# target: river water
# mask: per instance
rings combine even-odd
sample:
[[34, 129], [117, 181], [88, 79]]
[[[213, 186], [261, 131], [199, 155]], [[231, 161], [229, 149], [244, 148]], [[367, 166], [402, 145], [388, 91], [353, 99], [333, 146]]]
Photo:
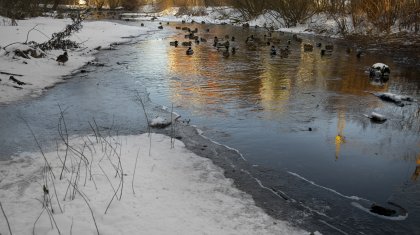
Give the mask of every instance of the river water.
[[[270, 56], [270, 46], [261, 46], [254, 50], [246, 48], [245, 39], [252, 34], [262, 39], [267, 32], [263, 29], [245, 29], [227, 26], [193, 24], [184, 26], [198, 29], [198, 35], [207, 39], [207, 43], [193, 44], [194, 55], [186, 56], [186, 47], [170, 47], [169, 41], [187, 41], [183, 36], [187, 33], [171, 25], [160, 31], [152, 32], [143, 41], [98, 54], [98, 64], [85, 67], [86, 73], [79, 73], [69, 76], [69, 80], [48, 91], [44, 96], [31, 100], [0, 106], [0, 140], [2, 157], [36, 148], [22, 118], [32, 126], [41, 142], [49, 143], [57, 138], [58, 103], [64, 110], [71, 134], [83, 134], [91, 132], [89, 122], [113, 129], [123, 134], [135, 134], [145, 131], [145, 122], [136, 96], [146, 97], [146, 92], [153, 103], [173, 108], [185, 123], [197, 126], [208, 138], [239, 150], [248, 165], [253, 168], [264, 186], [275, 192], [280, 192], [299, 204], [293, 216], [288, 212], [280, 213], [280, 219], [296, 218], [295, 214], [313, 210], [318, 218], [309, 224], [329, 232], [348, 234], [358, 233], [377, 234], [419, 234], [420, 192], [419, 182], [420, 166], [419, 105], [415, 102], [406, 102], [403, 107], [381, 100], [371, 93], [390, 92], [420, 98], [419, 63], [409, 54], [398, 55], [375, 48], [366, 48], [366, 52], [361, 58], [357, 58], [355, 45], [334, 40], [303, 35], [303, 42], [335, 45], [332, 54], [321, 56], [319, 47], [305, 53], [302, 44], [292, 40], [288, 57]], [[365, 70], [376, 61], [388, 64], [392, 70], [388, 82], [376, 82], [370, 79]], [[223, 39], [225, 35], [234, 36], [237, 53], [226, 58], [211, 44], [214, 36]], [[385, 217], [370, 213], [369, 208], [372, 202], [396, 210], [400, 216]], [[380, 125], [365, 117], [373, 111], [385, 115], [388, 120]], [[290, 34], [274, 33], [273, 37], [280, 39], [279, 47], [285, 47], [292, 38]], [[256, 198], [258, 204], [264, 204], [267, 198], [260, 201]], [[149, 108], [150, 116], [154, 116], [153, 108]], [[141, 22], [130, 22], [135, 26]]]

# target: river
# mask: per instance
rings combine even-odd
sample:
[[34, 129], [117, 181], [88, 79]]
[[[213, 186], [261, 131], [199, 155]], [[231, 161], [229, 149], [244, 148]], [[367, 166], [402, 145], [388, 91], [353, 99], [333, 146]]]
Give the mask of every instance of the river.
[[[240, 186], [244, 190], [250, 192], [259, 205], [270, 211], [278, 201], [265, 197], [260, 198], [252, 192], [259, 186], [277, 195], [286, 196], [288, 202], [285, 207], [295, 212], [271, 212], [272, 215], [306, 228], [313, 226], [324, 232], [382, 234], [419, 234], [420, 190], [418, 177], [420, 172], [419, 106], [416, 102], [406, 102], [403, 107], [381, 100], [371, 93], [388, 92], [410, 96], [420, 100], [419, 66], [414, 63], [410, 54], [397, 54], [377, 48], [365, 48], [365, 54], [357, 58], [355, 45], [337, 40], [312, 36], [301, 36], [304, 43], [330, 44], [334, 46], [333, 52], [321, 57], [320, 48], [314, 47], [313, 51], [305, 52], [302, 44], [293, 40], [291, 34], [275, 32], [272, 36], [280, 41], [275, 47], [285, 48], [290, 39], [290, 54], [286, 57], [270, 55], [270, 46], [262, 46], [251, 50], [246, 47], [245, 40], [250, 35], [262, 38], [268, 33], [263, 29], [245, 29], [224, 25], [179, 24], [198, 29], [198, 35], [208, 41], [193, 45], [194, 53], [191, 57], [185, 54], [186, 48], [169, 46], [170, 41], [187, 41], [184, 36], [186, 32], [175, 28], [175, 23], [156, 32], [152, 32], [144, 39], [132, 45], [121, 46], [116, 50], [104, 51], [98, 54], [98, 63], [84, 67], [85, 73], [75, 73], [64, 83], [56, 86], [38, 98], [0, 106], [0, 130], [1, 156], [10, 156], [22, 151], [36, 150], [35, 144], [24, 122], [29, 123], [42, 143], [51, 145], [58, 138], [57, 124], [60, 113], [58, 103], [64, 111], [71, 134], [85, 134], [91, 131], [89, 123], [95, 122], [105, 129], [118, 130], [118, 134], [136, 134], [146, 131], [145, 120], [137, 96], [146, 97], [149, 116], [159, 115], [158, 106], [173, 107], [185, 124], [197, 126], [206, 137], [240, 151], [250, 172], [258, 181], [252, 185]], [[234, 36], [237, 53], [226, 58], [212, 44], [214, 35], [222, 39], [225, 35]], [[378, 82], [369, 78], [366, 69], [378, 61], [390, 66], [391, 74], [388, 82]], [[396, 210], [400, 216], [385, 217], [369, 212], [372, 202]], [[374, 123], [367, 116], [373, 111], [385, 115], [388, 120], [383, 123]], [[126, 22], [135, 26], [141, 22]]]

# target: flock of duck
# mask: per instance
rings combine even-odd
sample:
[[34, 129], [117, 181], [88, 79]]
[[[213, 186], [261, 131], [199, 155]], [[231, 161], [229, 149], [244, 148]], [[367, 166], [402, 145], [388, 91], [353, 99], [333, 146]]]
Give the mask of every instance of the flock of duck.
[[[248, 36], [245, 41], [245, 45], [248, 50], [257, 50], [258, 47], [263, 46], [271, 46], [270, 53], [271, 56], [279, 55], [282, 57], [287, 57], [291, 52], [289, 45], [293, 42], [303, 43], [303, 39], [294, 34], [291, 39], [287, 40], [286, 45], [282, 47], [280, 46], [281, 40], [273, 36], [272, 30], [269, 30], [268, 34], [265, 34], [263, 38], [257, 37], [253, 35]], [[208, 42], [206, 38], [198, 36], [198, 28], [193, 29], [186, 27], [177, 26], [176, 29], [183, 30], [187, 32], [185, 38], [189, 41], [178, 42], [180, 41], [171, 41], [169, 45], [176, 47], [180, 45], [188, 47], [186, 51], [186, 55], [193, 55], [194, 51], [192, 48], [193, 43], [198, 44], [205, 42]], [[224, 35], [224, 37], [220, 37], [214, 36], [213, 41], [213, 47], [217, 48], [217, 50], [221, 51], [224, 57], [228, 57], [235, 54], [238, 49], [235, 36]], [[317, 42], [316, 46], [322, 49], [320, 50], [321, 56], [331, 54], [334, 48], [333, 45], [326, 45], [322, 48], [322, 44]], [[305, 52], [313, 51], [314, 46], [306, 42], [303, 46]], [[205, 29], [206, 33], [210, 33], [210, 29]], [[162, 29], [163, 27], [160, 22], [159, 29]], [[358, 56], [362, 55], [360, 53]]]
[[[291, 52], [290, 46], [292, 42], [302, 44], [304, 52], [312, 52], [316, 46], [318, 48], [321, 56], [332, 55], [334, 49], [334, 45], [330, 44], [323, 45], [320, 41], [314, 44], [309, 43], [303, 43], [303, 41], [297, 34], [293, 34], [291, 38], [286, 41], [284, 46], [280, 46], [281, 42], [280, 38], [273, 36], [273, 29], [268, 29], [268, 34], [265, 34], [262, 38], [251, 35], [246, 38], [245, 43], [245, 47], [249, 50], [256, 50], [262, 46], [271, 46], [269, 53], [272, 56], [280, 55], [281, 59], [287, 57]], [[182, 30], [186, 32], [185, 37], [188, 41], [184, 41], [180, 42], [176, 40], [170, 42], [170, 46], [178, 47], [180, 45], [188, 47], [185, 53], [190, 56], [194, 54], [194, 50], [192, 49], [193, 43], [197, 45], [201, 43], [208, 42], [206, 38], [198, 36], [198, 28], [193, 28], [177, 26], [176, 29]], [[226, 35], [223, 37], [214, 36], [213, 41], [213, 47], [220, 51], [225, 58], [235, 54], [238, 49], [235, 36]], [[387, 78], [391, 72], [387, 65], [381, 63], [377, 63], [369, 68], [369, 76], [373, 78]], [[360, 58], [364, 53], [362, 49], [357, 49], [356, 54], [357, 58]], [[347, 46], [346, 53], [349, 54], [353, 51], [351, 48]], [[210, 29], [206, 28], [204, 32], [209, 33]], [[161, 22], [158, 29], [163, 29]], [[181, 23], [185, 24], [185, 20]], [[200, 23], [205, 24], [205, 21]]]

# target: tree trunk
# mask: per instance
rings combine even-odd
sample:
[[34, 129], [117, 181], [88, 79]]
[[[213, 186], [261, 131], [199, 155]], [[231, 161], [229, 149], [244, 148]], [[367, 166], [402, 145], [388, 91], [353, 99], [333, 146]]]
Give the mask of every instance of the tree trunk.
[[62, 0], [54, 0], [54, 2], [52, 10], [56, 10], [61, 1]]

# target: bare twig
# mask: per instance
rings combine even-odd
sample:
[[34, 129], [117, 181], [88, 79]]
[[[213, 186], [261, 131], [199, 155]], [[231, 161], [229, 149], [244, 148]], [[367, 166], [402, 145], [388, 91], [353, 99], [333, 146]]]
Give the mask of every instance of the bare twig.
[[52, 173], [52, 169], [44, 153], [41, 146], [36, 137], [32, 129], [26, 120], [22, 117], [21, 117], [22, 119], [25, 123], [29, 130], [30, 130], [31, 134], [33, 137], [43, 157], [45, 162], [47, 165], [49, 171], [52, 175], [55, 180], [55, 176], [53, 172]]
[[27, 44], [30, 32], [36, 28], [39, 24], [37, 24], [27, 32], [26, 42], [25, 40], [24, 44]]
[[91, 213], [91, 215], [93, 219], [96, 230], [98, 235], [100, 234], [99, 231], [96, 221], [95, 217], [94, 216], [93, 211], [89, 203], [83, 194], [78, 190], [76, 185], [72, 185], [73, 187], [79, 194], [85, 202], [89, 209]]
[[171, 109], [171, 141], [170, 139], [171, 144], [171, 148], [174, 148], [174, 129], [175, 131], [174, 127], [173, 112], [173, 104], [172, 102]]
[[16, 76], [20, 76], [18, 77], [24, 76], [20, 74], [16, 74], [7, 72], [0, 71], [0, 74], [9, 75]]
[[57, 230], [59, 235], [61, 235], [61, 233], [55, 220], [53, 215], [52, 211], [50, 211], [47, 207], [46, 210], [50, 218], [53, 222]]
[[[59, 133], [62, 139], [66, 144], [66, 148], [64, 160], [62, 169], [60, 175], [60, 180], [62, 179], [62, 175], [64, 170], [66, 166], [66, 162], [68, 154], [69, 146], [68, 132], [67, 127], [64, 116], [64, 113], [59, 103], [58, 105], [60, 112], [59, 124], [58, 127]], [[65, 132], [63, 137], [63, 135], [61, 127], [61, 122], [62, 122], [64, 126], [64, 130]]]
[[5, 218], [6, 222], [7, 223], [10, 235], [12, 235], [12, 233], [10, 225], [8, 219], [4, 210], [0, 201], [0, 207]]
[[43, 207], [43, 209], [35, 221], [33, 225], [33, 227], [32, 234], [35, 235], [35, 230], [36, 224], [45, 210], [47, 208]]
[[134, 186], [134, 182], [136, 170], [137, 163], [140, 151], [140, 147], [139, 147], [136, 157], [134, 168], [132, 182], [132, 190], [134, 195], [135, 195]]

